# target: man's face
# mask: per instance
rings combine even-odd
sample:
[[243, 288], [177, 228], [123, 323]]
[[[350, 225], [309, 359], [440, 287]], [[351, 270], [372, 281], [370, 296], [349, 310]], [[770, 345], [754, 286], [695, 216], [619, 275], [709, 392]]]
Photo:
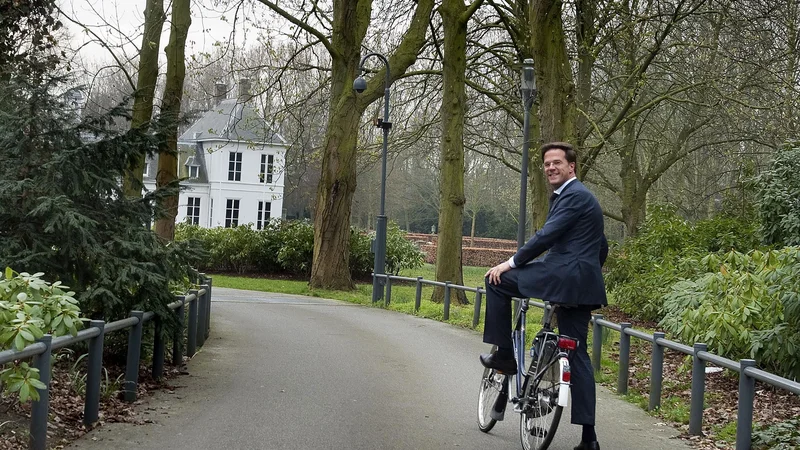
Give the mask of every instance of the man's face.
[[548, 181], [555, 190], [575, 175], [575, 164], [567, 161], [565, 151], [561, 149], [551, 149], [546, 152], [544, 156], [544, 171]]

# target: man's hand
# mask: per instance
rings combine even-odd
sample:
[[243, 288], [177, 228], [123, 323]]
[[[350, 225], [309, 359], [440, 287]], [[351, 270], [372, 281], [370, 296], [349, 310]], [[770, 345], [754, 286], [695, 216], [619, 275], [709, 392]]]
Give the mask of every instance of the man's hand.
[[500, 283], [500, 275], [505, 272], [511, 269], [510, 264], [506, 261], [489, 269], [485, 275], [485, 276], [489, 277], [490, 284], [496, 285]]

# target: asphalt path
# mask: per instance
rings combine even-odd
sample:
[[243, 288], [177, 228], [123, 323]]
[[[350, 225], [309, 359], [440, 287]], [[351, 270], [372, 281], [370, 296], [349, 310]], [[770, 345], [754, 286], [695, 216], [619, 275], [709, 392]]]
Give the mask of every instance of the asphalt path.
[[[188, 365], [189, 374], [174, 381], [175, 389], [159, 393], [136, 407], [143, 425], [106, 423], [66, 448], [73, 449], [456, 449], [519, 449], [519, 417], [510, 410], [488, 435], [479, 431], [476, 424], [477, 391], [482, 369], [477, 356], [488, 349], [477, 333], [442, 323], [377, 308], [364, 307], [327, 299], [214, 288], [211, 337]], [[604, 389], [599, 388], [597, 432], [602, 449], [689, 449], [687, 445], [674, 437], [678, 432]], [[580, 441], [580, 430], [565, 413], [551, 450], [570, 450]]]

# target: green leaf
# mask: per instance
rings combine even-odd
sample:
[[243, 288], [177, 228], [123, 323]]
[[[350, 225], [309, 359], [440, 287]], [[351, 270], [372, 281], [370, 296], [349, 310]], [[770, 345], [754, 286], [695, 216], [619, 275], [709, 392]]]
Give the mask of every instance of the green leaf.
[[26, 383], [23, 383], [21, 387], [19, 392], [20, 396], [20, 401], [24, 403], [25, 402], [27, 402], [31, 395], [30, 394], [30, 388], [31, 390], [30, 384]]
[[14, 348], [17, 350], [21, 350], [25, 347], [26, 343], [24, 339], [20, 333], [17, 333], [16, 337], [14, 339]]

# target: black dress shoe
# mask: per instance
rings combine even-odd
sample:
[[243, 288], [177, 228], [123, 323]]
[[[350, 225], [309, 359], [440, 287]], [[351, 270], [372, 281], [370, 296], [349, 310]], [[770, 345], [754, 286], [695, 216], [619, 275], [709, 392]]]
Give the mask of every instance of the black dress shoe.
[[512, 358], [510, 359], [502, 359], [498, 358], [496, 353], [489, 354], [480, 354], [480, 360], [483, 366], [487, 368], [494, 369], [509, 375], [514, 375], [517, 371], [517, 367], [516, 360]]
[[600, 447], [598, 441], [593, 441], [589, 442], [581, 442], [578, 446], [574, 447], [574, 450], [600, 450]]

